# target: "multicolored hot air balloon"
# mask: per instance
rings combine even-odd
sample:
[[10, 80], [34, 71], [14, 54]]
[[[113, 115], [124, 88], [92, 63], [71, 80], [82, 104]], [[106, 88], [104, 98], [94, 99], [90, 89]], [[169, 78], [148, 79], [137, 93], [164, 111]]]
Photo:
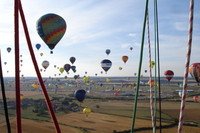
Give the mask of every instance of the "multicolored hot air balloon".
[[189, 68], [189, 72], [194, 79], [195, 79], [199, 86], [200, 80], [200, 63], [194, 63], [190, 65]]
[[39, 35], [42, 39], [52, 51], [54, 48], [61, 39], [65, 33], [66, 29], [67, 26], [65, 20], [60, 16], [56, 14], [51, 13], [41, 16], [37, 22], [37, 31]]
[[8, 54], [9, 53], [11, 52], [11, 48], [9, 46], [7, 49]]
[[64, 70], [68, 73], [69, 69], [70, 71], [71, 65], [69, 64], [65, 64], [64, 66]]
[[83, 102], [84, 98], [85, 100], [86, 91], [84, 89], [80, 89], [76, 91], [75, 91], [74, 95], [76, 99], [80, 102]]
[[105, 59], [101, 61], [101, 66], [104, 70], [107, 74], [107, 71], [111, 68], [112, 64], [112, 62], [110, 60], [106, 59]]
[[122, 55], [122, 59], [125, 64], [128, 60], [128, 56], [124, 55], [123, 57]]
[[174, 74], [175, 73], [171, 70], [168, 70], [164, 72], [164, 76], [165, 75], [167, 80], [169, 81], [173, 78]]
[[107, 55], [109, 55], [111, 51], [110, 49], [106, 49], [106, 51], [105, 51]]
[[70, 57], [70, 59], [69, 59], [72, 64], [76, 61], [76, 58], [74, 57]]
[[37, 49], [38, 50], [39, 50], [41, 46], [41, 44], [37, 44], [35, 45]]
[[42, 63], [43, 68], [46, 69], [47, 69], [49, 65], [49, 61], [44, 60]]

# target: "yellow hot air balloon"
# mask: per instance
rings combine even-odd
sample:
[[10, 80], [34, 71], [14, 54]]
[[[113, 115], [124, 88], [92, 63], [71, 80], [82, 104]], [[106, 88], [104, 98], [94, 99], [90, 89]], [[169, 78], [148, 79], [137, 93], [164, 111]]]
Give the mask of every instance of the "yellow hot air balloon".
[[91, 109], [87, 107], [86, 106], [83, 110], [83, 112], [88, 118], [88, 116], [91, 112]]
[[64, 68], [61, 67], [59, 70], [62, 74], [64, 72]]
[[83, 78], [83, 82], [87, 85], [89, 85], [90, 79], [90, 77], [88, 76], [84, 76]]
[[36, 83], [32, 84], [32, 86], [34, 89], [38, 89], [39, 87], [40, 86]]
[[122, 59], [125, 64], [128, 60], [128, 56], [124, 55], [123, 57], [122, 55]]
[[152, 69], [155, 65], [155, 61], [151, 61], [150, 66]]

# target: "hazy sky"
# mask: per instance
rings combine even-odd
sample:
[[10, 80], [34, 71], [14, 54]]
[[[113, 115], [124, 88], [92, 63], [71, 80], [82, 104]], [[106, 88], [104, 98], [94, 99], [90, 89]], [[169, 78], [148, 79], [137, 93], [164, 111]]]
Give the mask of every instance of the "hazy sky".
[[[50, 65], [45, 72], [42, 72], [42, 76], [54, 76], [55, 73], [58, 77], [59, 72], [60, 71], [53, 66], [63, 67], [65, 63], [70, 63], [68, 59], [72, 56], [76, 57], [76, 61], [74, 64], [77, 68], [77, 72], [73, 73], [70, 69], [70, 75], [65, 72], [60, 76], [74, 76], [74, 74], [79, 74], [83, 76], [86, 70], [92, 77], [96, 73], [100, 76], [133, 76], [138, 70], [142, 30], [145, 4], [145, 0], [34, 0], [30, 1], [26, 0], [21, 0], [26, 19], [27, 22], [32, 43], [39, 67], [42, 68], [41, 63], [45, 60], [49, 61]], [[186, 49], [188, 34], [188, 28], [189, 0], [159, 0], [158, 3], [159, 27], [160, 47], [160, 52], [161, 74], [163, 75], [164, 71], [168, 69], [173, 70], [176, 76], [183, 76], [186, 56]], [[4, 76], [14, 76], [15, 72], [14, 63], [14, 0], [1, 0], [0, 5], [0, 46], [2, 54], [2, 61], [4, 73]], [[67, 24], [67, 30], [61, 41], [56, 46], [53, 51], [54, 53], [50, 55], [50, 50], [39, 36], [36, 30], [36, 23], [39, 18], [48, 13], [54, 13], [63, 17]], [[22, 63], [21, 72], [24, 76], [36, 76], [35, 71], [30, 56], [20, 19], [20, 51]], [[194, 25], [193, 44], [191, 58], [191, 63], [196, 62], [200, 62], [200, 49], [199, 45], [200, 39], [200, 4], [199, 0], [195, 0]], [[153, 0], [149, 0], [151, 40], [152, 44], [154, 43], [153, 22]], [[144, 73], [144, 69], [148, 69], [148, 53], [147, 40], [145, 42], [142, 71], [143, 75], [148, 76], [148, 73]], [[101, 74], [102, 69], [100, 63], [104, 59], [110, 59], [112, 62], [112, 67], [107, 73]], [[125, 65], [121, 59], [123, 55], [129, 56], [129, 59]], [[110, 49], [111, 53], [108, 57], [105, 52], [106, 49]], [[35, 46], [37, 43], [41, 44], [41, 47], [38, 51]], [[8, 54], [7, 47], [11, 47], [12, 51]], [[45, 55], [40, 56], [40, 52]], [[132, 51], [128, 48], [133, 47]], [[120, 72], [119, 67], [123, 68]], [[154, 48], [152, 45], [152, 53]], [[8, 62], [5, 66], [4, 62]]]

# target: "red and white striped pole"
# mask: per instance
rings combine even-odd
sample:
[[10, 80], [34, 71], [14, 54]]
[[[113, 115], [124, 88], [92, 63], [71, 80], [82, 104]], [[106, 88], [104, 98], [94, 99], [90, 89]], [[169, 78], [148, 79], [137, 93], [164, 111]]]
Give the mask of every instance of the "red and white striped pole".
[[193, 25], [193, 18], [194, 4], [194, 0], [190, 0], [190, 4], [189, 19], [189, 32], [188, 39], [187, 54], [185, 66], [185, 70], [183, 82], [183, 89], [181, 102], [180, 113], [179, 118], [178, 133], [182, 133], [183, 123], [184, 114], [185, 104], [186, 98], [187, 84], [188, 78], [187, 80], [188, 76], [188, 73], [190, 61], [191, 49], [192, 45], [192, 41]]

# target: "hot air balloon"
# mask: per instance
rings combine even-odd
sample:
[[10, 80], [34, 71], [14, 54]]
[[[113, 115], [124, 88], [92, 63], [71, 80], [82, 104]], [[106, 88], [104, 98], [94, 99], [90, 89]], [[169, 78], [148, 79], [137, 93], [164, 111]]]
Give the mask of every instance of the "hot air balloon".
[[130, 47], [130, 50], [133, 50], [133, 47]]
[[105, 59], [101, 61], [101, 66], [104, 70], [107, 74], [107, 71], [111, 68], [112, 64], [112, 62], [110, 60], [106, 59]]
[[199, 86], [200, 80], [200, 63], [194, 63], [190, 65], [189, 68], [189, 72], [194, 79], [195, 79]]
[[70, 59], [69, 59], [72, 64], [76, 61], [76, 58], [74, 57], [70, 57]]
[[66, 23], [64, 19], [60, 16], [56, 14], [51, 13], [41, 16], [37, 22], [37, 31], [39, 35], [42, 39], [52, 51], [54, 48], [61, 39], [65, 33], [66, 29]]
[[111, 51], [110, 49], [106, 49], [106, 51], [105, 51], [107, 55], [109, 55]]
[[122, 55], [122, 59], [125, 64], [128, 60], [128, 56], [124, 55], [123, 57]]
[[38, 50], [39, 50], [41, 46], [41, 44], [37, 44], [35, 45], [37, 49]]
[[43, 53], [40, 53], [40, 56], [43, 56]]
[[200, 96], [193, 96], [193, 101], [195, 102], [199, 102], [200, 100]]
[[11, 52], [11, 48], [9, 46], [7, 49], [8, 54], [9, 53]]
[[155, 84], [154, 80], [149, 80], [148, 83], [151, 87], [155, 85]]
[[147, 73], [147, 70], [145, 70], [145, 73]]
[[84, 98], [85, 100], [86, 91], [84, 89], [80, 89], [76, 91], [75, 91], [74, 95], [76, 99], [80, 102], [83, 102]]
[[83, 110], [83, 112], [88, 118], [88, 116], [91, 112], [91, 109], [87, 107], [86, 106]]
[[49, 61], [44, 60], [42, 63], [43, 68], [46, 69], [47, 69], [49, 65]]
[[74, 78], [75, 80], [79, 78], [81, 76], [77, 75], [74, 75]]
[[153, 61], [151, 61], [150, 66], [152, 69], [155, 65], [155, 62]]
[[171, 70], [168, 70], [164, 72], [164, 76], [165, 75], [167, 80], [169, 81], [173, 78], [174, 74], [175, 73]]
[[36, 83], [32, 84], [32, 86], [34, 89], [38, 89], [39, 87], [40, 86]]
[[4, 65], [8, 64], [6, 63], [8, 62], [4, 62]]
[[64, 72], [64, 68], [61, 67], [59, 70], [62, 74]]
[[76, 66], [71, 66], [72, 71], [75, 73], [76, 71]]
[[65, 64], [64, 66], [64, 70], [68, 73], [69, 69], [70, 71], [71, 65], [69, 64]]
[[88, 85], [89, 85], [90, 79], [90, 77], [88, 76], [84, 76], [83, 78], [83, 82]]
[[122, 70], [122, 67], [119, 67], [119, 70]]

